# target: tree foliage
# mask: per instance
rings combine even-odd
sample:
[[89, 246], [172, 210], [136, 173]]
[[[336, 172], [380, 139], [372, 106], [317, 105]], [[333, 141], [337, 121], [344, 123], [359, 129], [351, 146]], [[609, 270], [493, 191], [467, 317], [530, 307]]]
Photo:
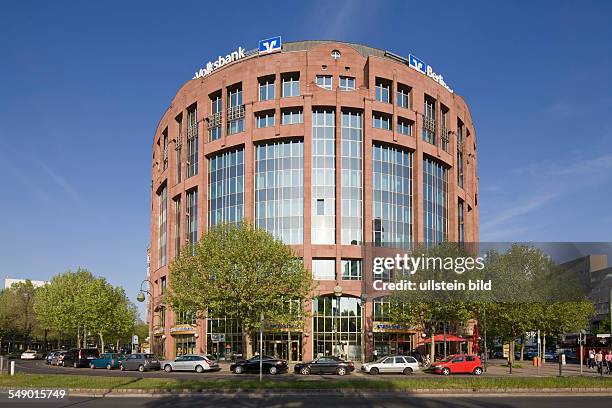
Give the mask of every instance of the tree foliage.
[[184, 251], [170, 265], [172, 286], [165, 298], [174, 310], [194, 311], [201, 317], [206, 315], [234, 317], [242, 323], [247, 355], [251, 352], [248, 342], [253, 331], [260, 327], [260, 316], [263, 312], [266, 323], [288, 325], [303, 324], [302, 302], [309, 298], [312, 288], [311, 274], [289, 246], [276, 239], [266, 231], [254, 227], [249, 223], [245, 221], [238, 224], [221, 224], [209, 229], [195, 246]]

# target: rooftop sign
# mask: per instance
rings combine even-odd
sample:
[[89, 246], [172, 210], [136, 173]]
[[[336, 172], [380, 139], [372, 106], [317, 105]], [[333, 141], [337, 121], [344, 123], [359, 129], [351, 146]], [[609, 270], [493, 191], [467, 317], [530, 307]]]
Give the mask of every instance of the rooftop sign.
[[409, 66], [414, 69], [429, 77], [447, 89], [451, 93], [455, 93], [446, 83], [442, 75], [437, 73], [433, 71], [432, 67], [427, 64], [415, 56], [409, 53]]
[[[225, 56], [220, 56], [214, 61], [209, 61], [205, 66], [195, 73], [193, 79], [206, 77], [218, 69], [226, 65], [242, 59], [253, 54], [250, 52], [246, 52], [244, 48], [240, 46], [237, 50]], [[279, 36], [259, 41], [258, 49], [252, 52], [258, 52], [259, 56], [281, 51], [282, 45], [281, 37]]]

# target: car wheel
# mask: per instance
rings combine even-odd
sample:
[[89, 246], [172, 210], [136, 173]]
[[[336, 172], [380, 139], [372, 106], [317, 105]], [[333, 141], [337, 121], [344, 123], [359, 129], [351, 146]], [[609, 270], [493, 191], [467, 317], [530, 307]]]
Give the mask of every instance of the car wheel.
[[337, 374], [340, 376], [344, 376], [346, 373], [346, 368], [342, 367], [339, 367], [337, 370]]
[[202, 366], [198, 365], [195, 369], [196, 373], [202, 373], [204, 370]]
[[77, 362], [74, 362], [73, 364], [73, 368], [77, 368]]
[[110, 363], [106, 365], [106, 369], [109, 370], [113, 369], [112, 368], [111, 364]]
[[143, 366], [142, 364], [138, 366], [138, 371], [140, 372], [144, 372], [145, 370], [144, 364]]
[[302, 369], [301, 367], [300, 374], [305, 375], [309, 375], [310, 373], [310, 368], [308, 367], [303, 367]]
[[90, 363], [89, 367], [92, 369], [95, 369], [95, 367], [93, 363]]
[[478, 376], [482, 374], [483, 370], [481, 367], [476, 367], [473, 372], [473, 374]]
[[122, 363], [120, 366], [120, 370], [123, 371], [125, 371], [126, 370], [125, 365], [124, 367]]
[[369, 373], [372, 375], [378, 375], [379, 373], [379, 369], [375, 367], [371, 368]]
[[243, 373], [244, 370], [242, 366], [236, 366], [234, 370], [234, 371], [236, 374], [240, 374]]
[[164, 369], [165, 372], [170, 373], [172, 370], [171, 364], [170, 366], [169, 364], [165, 366]]
[[448, 368], [443, 368], [442, 370], [442, 374], [446, 376], [450, 375], [450, 369]]
[[403, 374], [406, 375], [411, 375], [413, 372], [412, 368], [408, 367], [407, 367], [403, 370]]
[[271, 375], [275, 375], [279, 372], [278, 371], [277, 367], [273, 366], [269, 368], [269, 372]]
[[[62, 360], [61, 366], [64, 367], [65, 367], [65, 364]], [[58, 363], [58, 365], [59, 365], [59, 364]]]

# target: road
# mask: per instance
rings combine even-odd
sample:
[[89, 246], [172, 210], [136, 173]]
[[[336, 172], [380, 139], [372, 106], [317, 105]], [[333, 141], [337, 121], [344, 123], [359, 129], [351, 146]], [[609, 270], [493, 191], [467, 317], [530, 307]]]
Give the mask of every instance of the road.
[[610, 405], [611, 397], [581, 396], [471, 396], [467, 397], [439, 396], [416, 396], [394, 393], [381, 394], [383, 393], [345, 396], [336, 393], [319, 393], [315, 394], [286, 394], [281, 396], [241, 394], [227, 395], [166, 396], [160, 397], [106, 397], [102, 398], [70, 397], [66, 401], [22, 402], [12, 403], [8, 402], [5, 395], [0, 394], [0, 406], [31, 408], [43, 407], [48, 408], [70, 407], [81, 408], [115, 408], [120, 407], [149, 408], [190, 408], [195, 406], [210, 407], [254, 408], [259, 407], [291, 408], [328, 407], [374, 408], [376, 407], [393, 408], [397, 407], [438, 408], [454, 407], [461, 408], [572, 408], [580, 406], [602, 407]]

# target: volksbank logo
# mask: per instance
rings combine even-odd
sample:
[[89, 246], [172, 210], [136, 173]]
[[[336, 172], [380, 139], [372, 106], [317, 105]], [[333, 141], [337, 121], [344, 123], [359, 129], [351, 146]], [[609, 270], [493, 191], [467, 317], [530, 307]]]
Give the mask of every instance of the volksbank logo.
[[409, 54], [409, 66], [425, 75], [429, 77], [452, 93], [454, 92], [445, 82], [443, 76], [433, 71], [432, 67], [427, 64], [423, 61], [411, 54]]
[[195, 73], [193, 79], [201, 78], [207, 76], [216, 70], [228, 64], [236, 61], [241, 59], [245, 57], [245, 50], [243, 47], [239, 47], [237, 50], [225, 56], [219, 56], [216, 61], [209, 61], [205, 66]]
[[259, 55], [269, 54], [274, 52], [281, 51], [282, 41], [280, 36], [275, 37], [259, 41]]

